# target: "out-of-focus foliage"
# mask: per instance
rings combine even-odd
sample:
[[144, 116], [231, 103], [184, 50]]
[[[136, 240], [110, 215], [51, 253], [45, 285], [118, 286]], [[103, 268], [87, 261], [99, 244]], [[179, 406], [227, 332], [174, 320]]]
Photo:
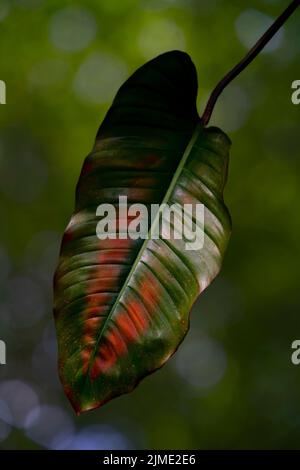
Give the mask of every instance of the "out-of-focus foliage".
[[52, 316], [52, 276], [58, 253], [60, 238], [73, 207], [75, 187], [83, 159], [91, 149], [97, 129], [118, 87], [133, 70], [151, 57], [172, 48], [188, 51], [197, 67], [199, 79], [199, 111], [203, 107], [210, 91], [223, 74], [244, 54], [249, 46], [288, 2], [280, 0], [241, 2], [218, 0], [90, 0], [73, 2], [62, 0], [0, 0], [0, 78], [7, 84], [7, 105], [0, 105], [0, 337], [7, 343], [7, 366], [0, 366], [0, 444], [2, 448], [124, 449], [131, 448], [276, 448], [299, 447], [300, 427], [300, 370], [290, 362], [291, 342], [300, 337], [299, 306], [300, 218], [299, 211], [300, 189], [299, 130], [300, 107], [291, 104], [291, 82], [300, 78], [299, 11], [295, 14], [267, 50], [227, 89], [216, 108], [212, 122], [227, 131], [233, 141], [229, 179], [225, 196], [233, 218], [234, 229], [221, 276], [200, 298], [193, 308], [191, 331], [185, 342], [166, 367], [144, 382], [130, 395], [121, 397], [95, 412], [76, 418], [63, 394], [56, 372], [56, 349]]

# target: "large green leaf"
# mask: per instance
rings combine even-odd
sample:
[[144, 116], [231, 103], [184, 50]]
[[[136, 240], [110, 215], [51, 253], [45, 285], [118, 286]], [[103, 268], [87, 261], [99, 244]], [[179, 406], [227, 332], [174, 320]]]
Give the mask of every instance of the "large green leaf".
[[[161, 367], [175, 351], [187, 332], [189, 325], [189, 313], [196, 298], [218, 274], [231, 230], [230, 216], [223, 202], [223, 189], [226, 181], [230, 141], [222, 131], [216, 128], [202, 128], [196, 109], [197, 79], [195, 67], [186, 53], [174, 51], [162, 55], [139, 68], [120, 89], [99, 130], [93, 150], [85, 160], [76, 191], [76, 208], [64, 235], [59, 263], [55, 276], [55, 316], [59, 349], [59, 369], [61, 381], [74, 408], [78, 413], [98, 407], [115, 396], [131, 391], [143, 377]], [[162, 217], [159, 239], [133, 240], [129, 238], [99, 240], [96, 234], [97, 222], [96, 209], [100, 203], [118, 204], [119, 195], [128, 196], [128, 204], [138, 202], [146, 205], [166, 203], [170, 204], [199, 203], [205, 204], [204, 245], [201, 249], [188, 251], [184, 239], [163, 239], [166, 220]]]

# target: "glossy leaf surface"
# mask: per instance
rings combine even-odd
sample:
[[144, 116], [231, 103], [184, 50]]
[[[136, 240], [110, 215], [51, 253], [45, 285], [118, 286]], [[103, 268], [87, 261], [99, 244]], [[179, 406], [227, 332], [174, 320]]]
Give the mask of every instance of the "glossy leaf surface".
[[[139, 68], [120, 89], [99, 130], [93, 150], [85, 160], [77, 187], [75, 211], [64, 234], [59, 262], [55, 277], [55, 316], [59, 349], [59, 372], [65, 391], [77, 413], [98, 407], [112, 398], [132, 390], [142, 378], [162, 366], [175, 351], [187, 332], [189, 325], [189, 312], [198, 295], [206, 288], [219, 272], [231, 230], [230, 217], [223, 201], [223, 189], [226, 181], [230, 141], [222, 131], [216, 128], [202, 128], [196, 109], [197, 83], [196, 70], [188, 55], [174, 51], [162, 55]], [[119, 196], [127, 196], [128, 204], [143, 203], [149, 208], [151, 204], [205, 204], [204, 247], [197, 250], [186, 250], [186, 240], [172, 236], [165, 240], [166, 222], [163, 215], [158, 239], [134, 240], [130, 238], [100, 240], [95, 232], [100, 218], [95, 214], [99, 205], [105, 203], [115, 204], [118, 216], [118, 229], [122, 231], [122, 223], [118, 211]]]

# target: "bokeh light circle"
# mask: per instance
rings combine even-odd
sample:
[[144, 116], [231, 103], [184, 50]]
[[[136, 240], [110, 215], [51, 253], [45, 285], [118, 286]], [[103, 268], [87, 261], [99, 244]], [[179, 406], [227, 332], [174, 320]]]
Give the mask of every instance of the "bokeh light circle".
[[49, 31], [50, 39], [57, 49], [66, 52], [75, 52], [84, 49], [95, 37], [97, 30], [97, 24], [93, 15], [87, 10], [81, 7], [67, 7], [55, 13], [50, 22], [50, 27]]

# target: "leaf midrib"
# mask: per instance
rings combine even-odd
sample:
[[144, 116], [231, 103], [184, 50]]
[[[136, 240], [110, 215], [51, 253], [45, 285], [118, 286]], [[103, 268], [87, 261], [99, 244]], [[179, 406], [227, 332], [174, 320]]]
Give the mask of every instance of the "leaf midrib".
[[120, 301], [138, 264], [146, 247], [150, 240], [149, 235], [158, 222], [161, 213], [162, 207], [169, 199], [175, 187], [195, 142], [203, 128], [202, 124], [198, 123], [186, 147], [182, 157], [161, 203], [154, 220], [148, 232], [148, 237], [144, 241], [129, 272], [117, 297], [113, 305], [102, 326], [98, 336], [92, 353], [89, 362], [89, 366], [87, 372], [87, 377], [88, 377], [92, 367], [101, 341], [106, 328]]

